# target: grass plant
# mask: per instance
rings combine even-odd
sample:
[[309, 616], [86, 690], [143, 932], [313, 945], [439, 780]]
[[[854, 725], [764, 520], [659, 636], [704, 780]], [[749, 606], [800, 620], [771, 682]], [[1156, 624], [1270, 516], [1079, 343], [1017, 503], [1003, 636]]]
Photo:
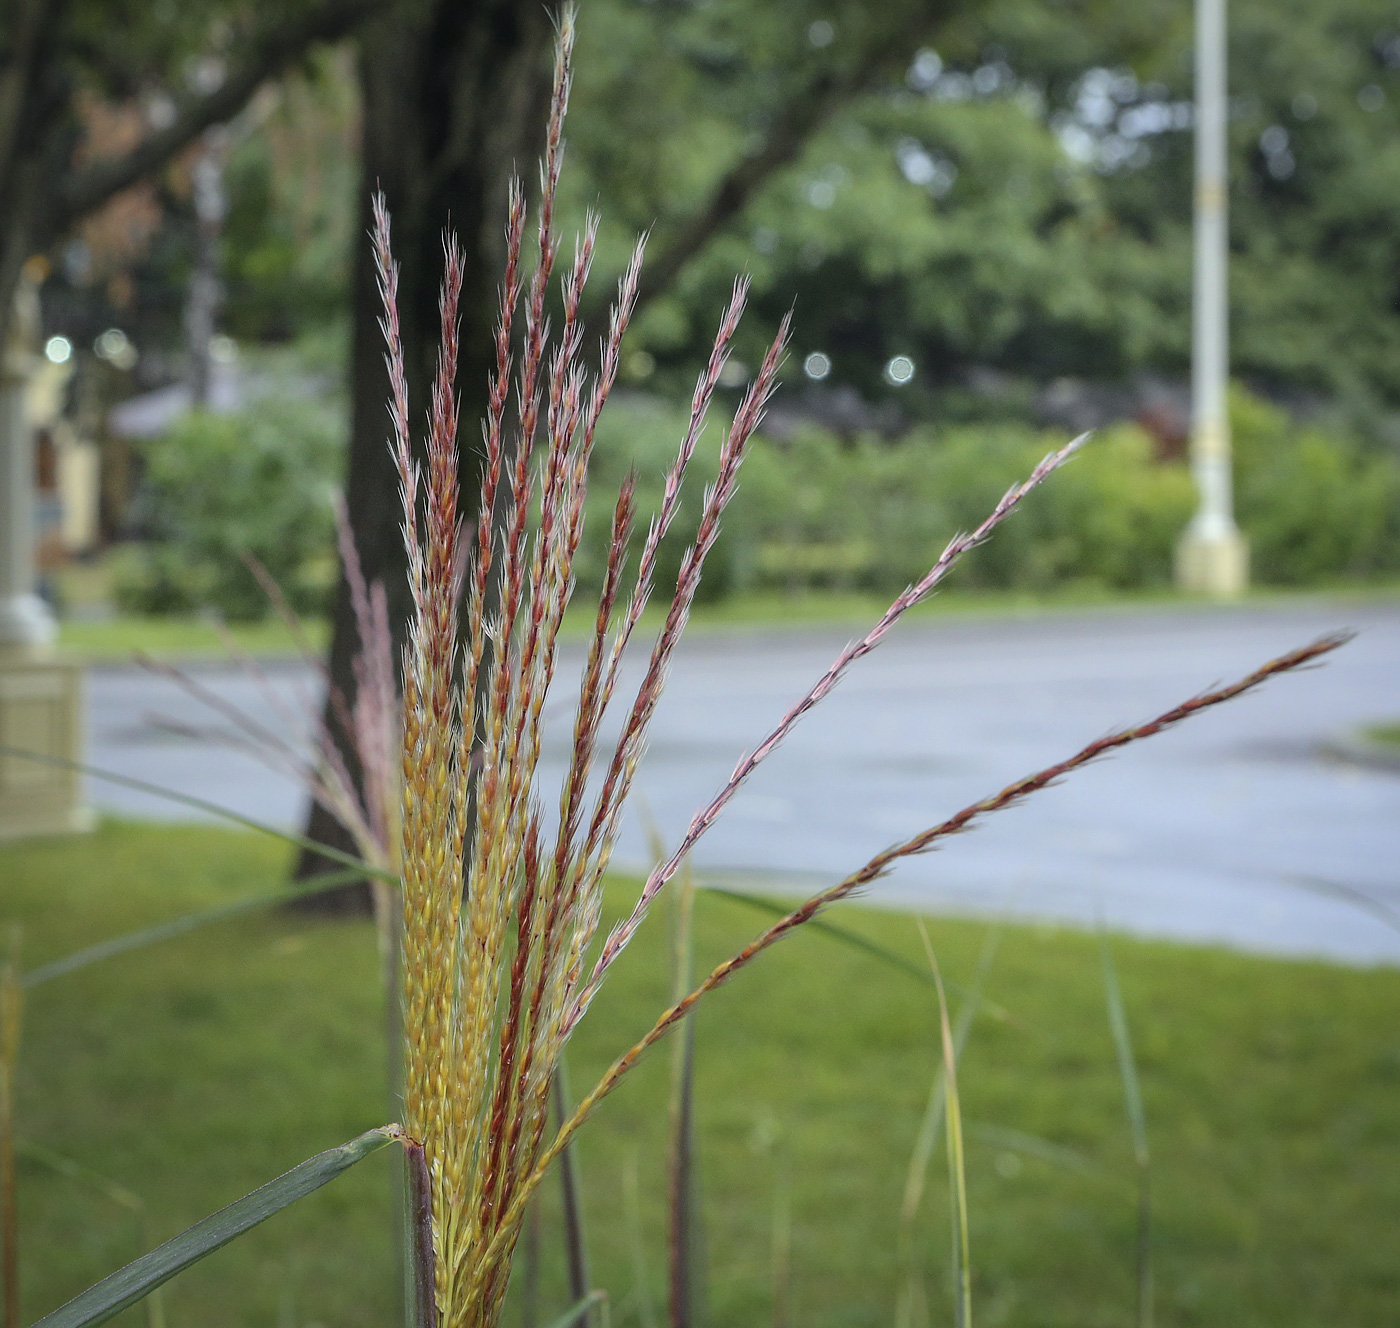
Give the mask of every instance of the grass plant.
[[[887, 848], [732, 951], [697, 982], [678, 982], [657, 1014], [550, 1133], [564, 1049], [620, 969], [654, 905], [751, 773], [883, 638], [1079, 448], [1079, 439], [1049, 454], [968, 533], [958, 535], [755, 745], [604, 931], [607, 868], [665, 679], [784, 355], [789, 323], [784, 319], [721, 440], [718, 465], [672, 587], [658, 585], [659, 559], [744, 308], [747, 284], [736, 281], [650, 527], [633, 555], [635, 478], [625, 480], [613, 506], [605, 574], [577, 697], [570, 764], [551, 819], [538, 773], [545, 709], [583, 532], [591, 454], [639, 287], [644, 240], [625, 269], [594, 373], [585, 368], [580, 317], [598, 223], [590, 217], [565, 263], [554, 213], [571, 76], [573, 11], [561, 15], [532, 261], [527, 259], [525, 189], [513, 183], [475, 525], [466, 525], [458, 486], [457, 313], [465, 262], [453, 239], [445, 241], [440, 346], [421, 457], [413, 442], [388, 214], [376, 199], [374, 237], [384, 309], [393, 451], [402, 491], [411, 609], [400, 707], [389, 662], [382, 596], [356, 579], [352, 547], [344, 549], [365, 647], [355, 698], [330, 697], [366, 777], [357, 783], [327, 731], [318, 730], [310, 763], [277, 732], [244, 735], [298, 770], [351, 833], [361, 856], [339, 855], [343, 865], [401, 889], [398, 1008], [404, 1053], [402, 1118], [306, 1160], [91, 1287], [45, 1319], [43, 1328], [86, 1328], [119, 1313], [156, 1285], [295, 1202], [394, 1139], [405, 1157], [412, 1322], [419, 1328], [497, 1328], [511, 1293], [515, 1250], [542, 1182], [584, 1124], [671, 1030], [685, 1029], [675, 1077], [668, 1303], [674, 1328], [685, 1328], [694, 1302], [688, 1136], [696, 1008], [777, 943], [913, 856], [1090, 763], [1327, 654], [1345, 637], [1327, 636], [1145, 722], [1110, 734]], [[940, 968], [928, 950], [937, 1000], [954, 1249], [953, 1298], [959, 1328], [970, 1325], [973, 1285], [966, 1154], [955, 1042]], [[623, 660], [652, 595], [670, 589], [669, 599], [631, 702], [617, 697]], [[635, 1306], [651, 1305], [636, 1153], [625, 1170], [626, 1206], [638, 1213]], [[624, 717], [611, 753], [602, 744], [605, 714], [616, 699]], [[388, 952], [387, 890], [380, 888], [381, 951]], [[591, 1287], [565, 1318], [601, 1303]], [[559, 270], [555, 324], [548, 310]]]
[[[534, 268], [527, 278], [523, 258], [527, 213], [522, 186], [513, 183], [477, 511], [482, 517], [469, 536], [463, 529], [458, 486], [457, 311], [464, 261], [453, 239], [446, 240], [439, 352], [422, 467], [413, 449], [388, 215], [377, 200], [374, 229], [391, 391], [392, 448], [402, 489], [412, 611], [404, 671], [402, 851], [404, 1024], [407, 1052], [404, 1102], [419, 1323], [430, 1328], [491, 1328], [500, 1321], [527, 1202], [576, 1131], [652, 1045], [688, 1018], [695, 1004], [786, 934], [912, 855], [1089, 762], [1334, 649], [1342, 638], [1319, 640], [1226, 688], [1199, 696], [1149, 722], [1107, 737], [883, 852], [773, 925], [671, 1005], [641, 1040], [617, 1060], [546, 1143], [550, 1085], [564, 1046], [665, 887], [753, 770], [884, 636], [1078, 448], [1079, 439], [1046, 456], [969, 535], [958, 535], [750, 752], [644, 883], [630, 912], [593, 949], [602, 905], [602, 883], [660, 694], [745, 455], [776, 381], [790, 325], [784, 318], [730, 424], [664, 619], [596, 793], [588, 783], [621, 661], [652, 590], [661, 542], [679, 508], [682, 486], [744, 307], [746, 283], [738, 281], [693, 396], [688, 424], [637, 561], [632, 591], [623, 602], [636, 478], [626, 479], [615, 502], [598, 610], [575, 711], [573, 751], [551, 842], [537, 773], [543, 712], [583, 531], [591, 453], [637, 293], [645, 242], [639, 242], [622, 276], [592, 387], [582, 361], [579, 317], [598, 224], [590, 217], [560, 278], [561, 323], [552, 341], [546, 303], [560, 248], [554, 213], [571, 76], [573, 14], [566, 8], [561, 21], [541, 183]], [[952, 1064], [947, 1056], [949, 1156], [961, 1156]], [[684, 1323], [689, 1294], [672, 1262], [670, 1309]], [[960, 1325], [970, 1321], [970, 1282], [963, 1239]], [[521, 308], [524, 325], [517, 353], [512, 335]], [[465, 600], [465, 639], [458, 640], [458, 611]]]

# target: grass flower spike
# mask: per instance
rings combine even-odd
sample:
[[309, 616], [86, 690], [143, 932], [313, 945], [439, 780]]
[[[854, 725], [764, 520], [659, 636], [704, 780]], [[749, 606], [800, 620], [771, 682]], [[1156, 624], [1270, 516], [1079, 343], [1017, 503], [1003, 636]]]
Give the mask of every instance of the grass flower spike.
[[[891, 848], [781, 919], [663, 1012], [644, 1039], [618, 1059], [551, 1139], [545, 1139], [552, 1084], [566, 1040], [663, 889], [755, 768], [883, 637], [1080, 445], [1077, 439], [1049, 455], [971, 534], [954, 537], [921, 580], [900, 595], [870, 631], [846, 649], [735, 770], [647, 879], [628, 915], [600, 940], [603, 881], [664, 683], [752, 438], [775, 386], [789, 334], [785, 318], [722, 437], [716, 478], [703, 495], [700, 520], [611, 752], [600, 751], [604, 714], [617, 698], [621, 661], [655, 592], [659, 545], [678, 512], [681, 494], [744, 308], [747, 284], [738, 280], [719, 324], [661, 500], [632, 561], [634, 482], [624, 482], [614, 507], [602, 590], [577, 692], [572, 749], [561, 789], [543, 790], [539, 776], [544, 701], [555, 678], [559, 629], [572, 594], [597, 423], [616, 379], [620, 350], [637, 298], [645, 236], [623, 272], [596, 364], [586, 368], [581, 313], [598, 223], [591, 215], [564, 262], [555, 217], [574, 36], [572, 11], [561, 17], [531, 256], [524, 189], [511, 187], [495, 352], [484, 421], [477, 526], [464, 525], [458, 488], [457, 309], [465, 259], [453, 240], [445, 242], [440, 347], [421, 462], [413, 449], [389, 216], [376, 199], [374, 236], [384, 308], [393, 450], [402, 492], [412, 611], [403, 669], [401, 805], [397, 818], [367, 801], [363, 818], [399, 826], [402, 885], [402, 1009], [405, 1043], [404, 1108], [419, 1324], [483, 1328], [499, 1323], [527, 1201], [573, 1134], [641, 1056], [704, 996], [789, 932], [914, 854], [1128, 742], [1145, 737], [1335, 647], [1331, 637], [1137, 727], [1114, 734]], [[379, 611], [363, 586], [355, 592], [372, 633]], [[547, 311], [557, 283], [556, 327]]]
[[559, 627], [571, 594], [596, 424], [617, 375], [621, 343], [637, 298], [643, 242], [624, 271], [595, 374], [584, 370], [579, 315], [593, 253], [596, 221], [590, 218], [561, 277], [562, 320], [553, 335], [545, 306], [561, 249], [554, 221], [574, 28], [567, 13], [560, 28], [531, 274], [526, 281], [524, 190], [512, 187], [493, 376], [482, 434], [481, 526], [469, 535], [459, 521], [455, 371], [462, 256], [449, 240], [441, 302], [442, 339], [422, 467], [412, 451], [389, 220], [381, 199], [375, 212], [395, 454], [403, 499], [413, 617], [405, 656], [402, 777], [403, 1005], [406, 1048], [404, 1127], [423, 1153], [416, 1198], [430, 1215], [431, 1244], [420, 1239], [420, 1271], [431, 1265], [432, 1311], [449, 1326], [493, 1323], [500, 1311], [519, 1222], [518, 1194], [542, 1148], [553, 1073], [579, 1003], [586, 954], [600, 918], [602, 882], [660, 691], [746, 450], [774, 385], [788, 331], [785, 322], [728, 430], [700, 527], [600, 790], [590, 799], [587, 779], [625, 649], [651, 594], [659, 544], [678, 508], [681, 488], [744, 305], [745, 287], [737, 285], [694, 397], [691, 421], [646, 538], [626, 604], [619, 613], [633, 514], [632, 485], [625, 486], [616, 503], [604, 590], [580, 688], [573, 755], [551, 835], [537, 783], [543, 703], [554, 675]]

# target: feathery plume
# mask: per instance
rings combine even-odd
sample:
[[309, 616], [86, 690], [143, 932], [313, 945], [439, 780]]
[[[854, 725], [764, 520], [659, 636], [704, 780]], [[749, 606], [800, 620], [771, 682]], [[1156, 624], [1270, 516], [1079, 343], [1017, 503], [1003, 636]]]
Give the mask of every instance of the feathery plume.
[[[566, 8], [560, 23], [531, 269], [525, 276], [526, 210], [519, 181], [511, 186], [493, 368], [488, 386], [477, 525], [466, 532], [458, 508], [456, 340], [463, 257], [453, 241], [445, 242], [441, 351], [432, 390], [423, 469], [412, 455], [387, 208], [377, 198], [373, 212], [390, 388], [391, 447], [399, 474], [413, 616], [404, 653], [399, 814], [406, 1137], [415, 1214], [416, 1283], [433, 1302], [421, 1319], [448, 1328], [493, 1328], [499, 1321], [527, 1202], [546, 1170], [603, 1097], [697, 1002], [790, 931], [916, 853], [1087, 763], [1336, 648], [1329, 638], [1130, 730], [1114, 734], [885, 852], [781, 919], [664, 1012], [646, 1037], [618, 1059], [553, 1137], [546, 1139], [551, 1090], [567, 1039], [662, 890], [748, 777], [842, 678], [1083, 443], [1080, 438], [1051, 453], [972, 531], [951, 540], [923, 578], [899, 595], [869, 632], [848, 646], [735, 770], [648, 877], [628, 915], [597, 945], [604, 879], [668, 672], [749, 448], [777, 382], [791, 327], [785, 317], [721, 439], [717, 476], [704, 493], [698, 526], [611, 751], [600, 760], [600, 738], [622, 663], [654, 590], [660, 544], [672, 524], [747, 299], [747, 282], [737, 280], [693, 393], [689, 419], [640, 548], [630, 588], [624, 584], [636, 507], [634, 475], [625, 479], [614, 505], [602, 589], [579, 684], [567, 770], [557, 794], [542, 789], [539, 769], [546, 696], [556, 676], [558, 632], [573, 593], [597, 423], [617, 377], [621, 344], [636, 305], [645, 236], [621, 276], [594, 373], [584, 365], [581, 312], [596, 243], [597, 219], [590, 214], [565, 263], [555, 220], [572, 62], [573, 13]], [[373, 592], [351, 583], [352, 601], [370, 636], [382, 631]], [[558, 285], [557, 328], [547, 314], [550, 288]], [[367, 801], [365, 822], [380, 824]]]

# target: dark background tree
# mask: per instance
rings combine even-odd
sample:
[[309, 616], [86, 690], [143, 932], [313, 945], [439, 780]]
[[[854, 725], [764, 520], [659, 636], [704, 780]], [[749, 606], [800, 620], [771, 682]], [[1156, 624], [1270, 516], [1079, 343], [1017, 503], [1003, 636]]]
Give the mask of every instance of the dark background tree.
[[[363, 30], [357, 65], [362, 101], [362, 182], [351, 286], [350, 439], [345, 485], [346, 503], [365, 575], [387, 587], [391, 622], [399, 632], [409, 618], [397, 479], [387, 447], [387, 384], [379, 319], [382, 310], [368, 234], [371, 196], [381, 190], [392, 216], [395, 251], [401, 268], [399, 308], [414, 423], [421, 419], [439, 338], [438, 296], [444, 231], [450, 226], [466, 252], [459, 379], [465, 389], [463, 428], [475, 431], [479, 399], [471, 394], [487, 379], [496, 278], [503, 265], [506, 200], [511, 174], [534, 157], [548, 101], [548, 56], [553, 28], [541, 5], [508, 0], [473, 5], [415, 2], [389, 8]], [[352, 661], [359, 643], [343, 574], [335, 592], [329, 666], [332, 683], [349, 697], [354, 691]], [[342, 848], [349, 838], [326, 810], [313, 805], [307, 834]], [[346, 891], [328, 899], [327, 907], [362, 907], [368, 902], [362, 892]], [[462, 448], [464, 494], [473, 493], [475, 448]], [[320, 869], [327, 861], [307, 853], [297, 870], [304, 875]], [[327, 722], [336, 727], [333, 707], [327, 707]]]
[[[158, 172], [210, 127], [235, 117], [264, 82], [301, 59], [315, 43], [342, 39], [374, 8], [375, 0], [297, 0], [277, 7], [232, 0], [228, 3], [150, 4], [143, 0], [4, 0], [0, 15], [0, 341], [5, 331], [24, 262], [32, 255], [49, 251], [80, 222], [130, 186]], [[144, 134], [123, 153], [82, 162], [83, 98], [131, 99], [140, 96], [158, 109]]]

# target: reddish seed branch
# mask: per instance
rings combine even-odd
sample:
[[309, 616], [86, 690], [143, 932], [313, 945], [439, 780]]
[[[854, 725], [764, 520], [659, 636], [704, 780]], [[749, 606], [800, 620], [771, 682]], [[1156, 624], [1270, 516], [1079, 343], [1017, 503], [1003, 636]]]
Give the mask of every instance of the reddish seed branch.
[[[621, 814], [643, 751], [649, 725], [660, 697], [671, 658], [683, 632], [701, 578], [704, 562], [718, 534], [720, 516], [735, 491], [739, 466], [771, 394], [788, 337], [791, 317], [784, 318], [752, 385], [742, 401], [721, 451], [718, 477], [707, 493], [696, 539], [682, 561], [677, 588], [599, 794], [582, 857], [589, 889], [595, 887], [608, 865]], [[564, 1022], [563, 1033], [567, 1035], [591, 999], [603, 971], [597, 967], [587, 989], [577, 997]], [[592, 934], [590, 928], [574, 943], [577, 955]]]
[[897, 860], [930, 850], [939, 840], [964, 830], [981, 817], [1004, 808], [1053, 783], [1065, 775], [1121, 747], [1156, 734], [1200, 712], [1241, 695], [1275, 675], [1300, 668], [1345, 644], [1353, 634], [1336, 632], [1267, 663], [1230, 686], [1200, 694], [1141, 725], [1111, 734], [1087, 745], [1071, 757], [1012, 784], [992, 796], [971, 805], [933, 827], [876, 855], [855, 873], [813, 897], [768, 928], [750, 944], [714, 969], [697, 987], [661, 1015], [647, 1034], [609, 1068], [541, 1155], [532, 1174], [517, 1192], [513, 1207], [522, 1208], [555, 1158], [594, 1110], [644, 1054], [705, 997], [776, 942], [816, 915], [821, 909], [846, 897], [884, 874]]
[[806, 713], [831, 692], [851, 665], [874, 649], [898, 620], [911, 608], [928, 597], [962, 556], [985, 541], [996, 527], [1011, 514], [1024, 498], [1076, 452], [1084, 440], [1081, 436], [1044, 458], [1025, 482], [1008, 490], [991, 514], [974, 531], [951, 540], [925, 577], [898, 596], [866, 636], [848, 646], [825, 673], [754, 750], [741, 758], [727, 782], [704, 809], [697, 813], [672, 856], [653, 870], [645, 883], [632, 912], [609, 936], [585, 989], [579, 994], [568, 1020], [571, 1028], [582, 1015], [606, 972], [631, 939], [658, 894], [751, 773], [779, 745]]
[[417, 469], [411, 455], [406, 374], [397, 304], [398, 268], [392, 257], [390, 241], [390, 221], [383, 192], [376, 192], [372, 201], [373, 219], [373, 238], [379, 291], [384, 312], [379, 322], [386, 345], [386, 363], [390, 380], [390, 414], [393, 432], [391, 447], [399, 477], [404, 518], [404, 536], [409, 565], [410, 586], [416, 609], [422, 605], [422, 549], [417, 524]]
[[660, 543], [670, 526], [678, 509], [683, 479], [703, 429], [711, 399], [729, 355], [729, 346], [738, 327], [747, 299], [748, 281], [740, 277], [735, 283], [730, 303], [721, 320], [706, 367], [700, 376], [693, 394], [688, 427], [673, 465], [666, 478], [661, 505], [651, 522], [639, 561], [635, 587], [608, 661], [602, 695], [604, 706], [611, 695], [622, 656], [649, 598]]

